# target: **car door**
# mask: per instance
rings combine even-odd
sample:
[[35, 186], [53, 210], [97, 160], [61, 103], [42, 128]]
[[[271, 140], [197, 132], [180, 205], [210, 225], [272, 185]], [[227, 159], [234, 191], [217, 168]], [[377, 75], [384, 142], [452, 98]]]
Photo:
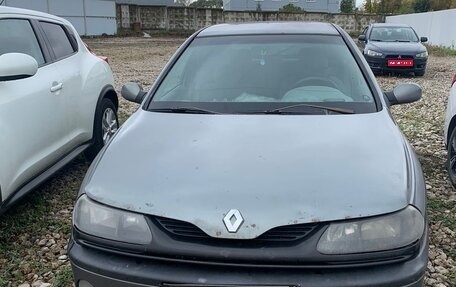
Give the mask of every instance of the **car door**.
[[38, 64], [38, 72], [33, 76], [25, 79], [0, 82], [0, 181], [3, 201], [28, 181], [42, 172], [57, 161], [65, 152], [64, 146], [68, 140], [66, 132], [67, 126], [64, 119], [66, 103], [58, 84], [61, 80], [60, 72], [55, 68], [42, 36], [34, 20], [23, 18], [0, 18], [0, 55], [8, 53], [22, 53], [27, 54], [35, 58]]
[[83, 100], [81, 96], [83, 83], [81, 73], [85, 72], [81, 68], [83, 61], [81, 53], [78, 53], [78, 44], [70, 28], [61, 23], [45, 21], [40, 21], [39, 23], [49, 45], [51, 52], [54, 56], [55, 60], [54, 65], [59, 72], [60, 78], [60, 83], [62, 86], [62, 95], [66, 100], [66, 109], [65, 116], [62, 120], [66, 121], [69, 141], [68, 143], [70, 150], [81, 144], [77, 139], [81, 132], [83, 125], [81, 122], [86, 114], [81, 114], [80, 106], [84, 105]]

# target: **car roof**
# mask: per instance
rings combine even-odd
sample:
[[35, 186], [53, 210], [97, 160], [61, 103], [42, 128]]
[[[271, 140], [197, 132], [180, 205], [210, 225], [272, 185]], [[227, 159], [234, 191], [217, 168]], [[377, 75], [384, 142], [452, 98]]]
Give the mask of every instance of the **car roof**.
[[312, 34], [335, 35], [340, 35], [335, 26], [329, 23], [313, 22], [257, 22], [253, 23], [242, 23], [222, 24], [211, 26], [201, 31], [197, 37], [215, 36], [244, 35], [278, 34]]
[[370, 24], [374, 27], [399, 27], [410, 28], [410, 26], [405, 24], [395, 23], [373, 23], [375, 24]]
[[33, 10], [9, 7], [4, 6], [0, 6], [0, 16], [1, 18], [2, 14], [15, 15], [22, 16], [46, 18], [50, 20], [57, 21], [63, 23], [67, 25], [72, 25], [68, 21], [62, 18], [49, 14]]

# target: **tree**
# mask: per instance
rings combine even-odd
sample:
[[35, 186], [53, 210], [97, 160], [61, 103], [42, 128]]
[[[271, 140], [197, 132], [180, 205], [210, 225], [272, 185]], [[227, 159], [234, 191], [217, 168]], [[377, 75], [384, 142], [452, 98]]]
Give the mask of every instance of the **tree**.
[[291, 4], [284, 5], [281, 9], [280, 7], [279, 12], [290, 13], [303, 13], [306, 11], [300, 7], [294, 5], [290, 3]]
[[175, 2], [183, 6], [187, 7], [191, 4], [192, 0], [176, 0]]
[[364, 11], [367, 13], [373, 13], [372, 1], [370, 0], [366, 0], [366, 2], [364, 4]]
[[425, 12], [429, 11], [431, 7], [430, 4], [430, 0], [415, 0], [414, 7], [414, 11], [419, 13], [421, 12]]
[[354, 5], [354, 0], [342, 0], [340, 5], [340, 9], [342, 13], [353, 13]]
[[197, 0], [189, 5], [190, 7], [197, 8], [222, 8], [223, 4], [223, 0]]
[[450, 9], [452, 5], [452, 1], [450, 0], [431, 0], [430, 3], [431, 8], [429, 8], [433, 11], [443, 10]]

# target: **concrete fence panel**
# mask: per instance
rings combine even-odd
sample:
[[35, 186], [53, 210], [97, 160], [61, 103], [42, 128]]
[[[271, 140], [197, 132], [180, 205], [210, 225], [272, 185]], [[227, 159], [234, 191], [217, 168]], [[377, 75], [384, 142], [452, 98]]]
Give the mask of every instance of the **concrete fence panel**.
[[148, 31], [155, 31], [159, 30], [181, 32], [193, 32], [210, 25], [225, 23], [237, 23], [263, 21], [302, 21], [331, 22], [339, 25], [348, 32], [354, 34], [361, 32], [364, 27], [373, 22], [384, 22], [384, 17], [375, 15], [351, 14], [338, 14], [307, 12], [308, 13], [283, 13], [267, 11], [224, 11], [220, 9], [200, 9], [184, 7], [142, 6], [122, 4], [117, 6], [117, 28], [132, 28], [135, 22], [140, 22], [143, 30]]
[[456, 27], [456, 9], [450, 9], [452, 10], [447, 10], [423, 13], [392, 16], [386, 17], [386, 23], [398, 23], [410, 25], [414, 28], [420, 37], [424, 36], [429, 38], [429, 43], [433, 45], [444, 46], [456, 49], [456, 29], [453, 28]]

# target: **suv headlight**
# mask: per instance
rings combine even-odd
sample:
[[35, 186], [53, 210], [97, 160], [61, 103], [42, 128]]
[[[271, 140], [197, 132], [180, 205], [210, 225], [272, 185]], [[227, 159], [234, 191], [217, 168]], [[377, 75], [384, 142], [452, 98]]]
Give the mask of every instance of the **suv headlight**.
[[423, 235], [425, 228], [425, 220], [421, 213], [414, 207], [408, 206], [407, 208], [395, 213], [383, 216], [355, 221], [336, 223], [330, 225], [320, 239], [316, 249], [321, 253], [331, 255], [349, 254], [391, 250], [407, 246], [419, 240]]
[[379, 57], [383, 56], [383, 54], [379, 52], [371, 50], [367, 50], [367, 53], [366, 53], [368, 56]]
[[73, 224], [81, 231], [90, 235], [112, 240], [135, 244], [146, 244], [152, 242], [152, 235], [144, 216], [142, 215], [121, 210], [102, 205], [91, 200], [86, 195], [82, 195], [78, 200], [75, 206], [73, 216]]
[[426, 51], [421, 53], [420, 53], [416, 55], [416, 58], [427, 58], [428, 56], [428, 52]]

